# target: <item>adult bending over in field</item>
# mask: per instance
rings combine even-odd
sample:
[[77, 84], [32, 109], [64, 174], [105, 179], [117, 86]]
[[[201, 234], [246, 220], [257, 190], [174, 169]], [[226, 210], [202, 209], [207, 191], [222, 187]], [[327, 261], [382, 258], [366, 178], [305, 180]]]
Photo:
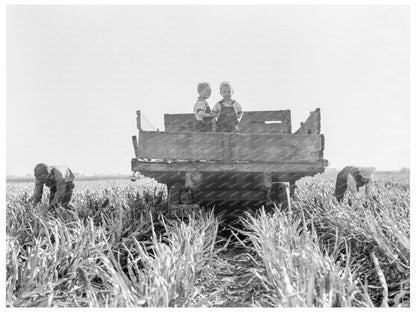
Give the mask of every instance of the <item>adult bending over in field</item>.
[[36, 165], [34, 169], [35, 181], [35, 187], [33, 196], [31, 196], [33, 208], [41, 201], [44, 184], [50, 188], [49, 205], [49, 209], [59, 204], [67, 208], [69, 208], [68, 204], [71, 199], [74, 187], [74, 176], [72, 172], [68, 167], [62, 166], [49, 166], [43, 163], [41, 163]]
[[375, 169], [371, 167], [365, 167], [347, 166], [338, 173], [335, 188], [335, 196], [340, 203], [343, 199], [346, 192], [353, 194], [359, 192], [360, 187], [365, 186], [365, 193], [367, 196], [371, 194], [370, 193], [373, 183], [373, 173]]

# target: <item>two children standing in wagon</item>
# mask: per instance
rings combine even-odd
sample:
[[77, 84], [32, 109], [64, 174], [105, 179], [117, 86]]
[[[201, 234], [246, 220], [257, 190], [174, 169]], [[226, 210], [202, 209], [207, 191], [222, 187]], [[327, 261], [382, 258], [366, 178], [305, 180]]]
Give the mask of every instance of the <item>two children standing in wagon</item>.
[[216, 121], [216, 132], [239, 132], [238, 126], [243, 114], [241, 106], [236, 100], [232, 99], [234, 91], [230, 83], [225, 81], [220, 84], [220, 93], [223, 99], [216, 103], [212, 111], [207, 101], [211, 94], [211, 88], [208, 82], [199, 83], [197, 88], [199, 95], [197, 102], [194, 106], [194, 110], [196, 121], [195, 125], [196, 131], [203, 132], [207, 132], [212, 131], [214, 118]]

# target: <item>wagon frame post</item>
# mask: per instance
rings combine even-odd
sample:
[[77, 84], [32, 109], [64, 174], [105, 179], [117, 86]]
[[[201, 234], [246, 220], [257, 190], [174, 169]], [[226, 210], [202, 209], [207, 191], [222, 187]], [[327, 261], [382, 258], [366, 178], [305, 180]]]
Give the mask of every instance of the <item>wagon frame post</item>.
[[272, 201], [277, 203], [281, 208], [284, 212], [285, 211], [291, 212], [291, 204], [290, 187], [290, 183], [288, 182], [273, 182], [272, 184], [270, 198], [271, 196]]

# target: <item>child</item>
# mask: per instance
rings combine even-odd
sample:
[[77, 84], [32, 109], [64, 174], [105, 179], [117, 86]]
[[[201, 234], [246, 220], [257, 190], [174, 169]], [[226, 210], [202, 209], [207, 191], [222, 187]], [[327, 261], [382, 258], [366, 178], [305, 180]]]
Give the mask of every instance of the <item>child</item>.
[[238, 102], [232, 99], [232, 95], [234, 92], [231, 86], [230, 82], [225, 81], [220, 84], [220, 93], [223, 98], [224, 99], [215, 104], [213, 111], [214, 114], [217, 118], [217, 124], [216, 132], [239, 132], [238, 124], [241, 119], [243, 114], [241, 106]]
[[202, 82], [198, 84], [197, 89], [199, 96], [197, 101], [194, 107], [194, 112], [196, 120], [195, 127], [196, 131], [203, 132], [208, 132], [212, 130], [212, 121], [214, 116], [211, 112], [210, 106], [206, 100], [210, 97], [211, 93], [211, 88], [209, 82]]

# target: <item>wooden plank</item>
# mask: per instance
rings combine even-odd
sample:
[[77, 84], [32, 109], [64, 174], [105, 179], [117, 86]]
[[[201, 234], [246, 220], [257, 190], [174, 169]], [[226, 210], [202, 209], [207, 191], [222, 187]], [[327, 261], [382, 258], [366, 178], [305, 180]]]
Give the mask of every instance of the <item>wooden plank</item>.
[[137, 128], [140, 132], [141, 131], [143, 130], [141, 126], [141, 111], [136, 111], [136, 122]]
[[317, 108], [316, 110], [310, 113], [310, 115], [305, 122], [301, 124], [300, 128], [294, 133], [297, 134], [320, 134], [321, 128], [321, 123], [320, 108]]
[[195, 132], [191, 133], [177, 132], [151, 132], [143, 131], [139, 133], [139, 158], [154, 159], [187, 160], [221, 160], [224, 158], [223, 135], [222, 133], [211, 133]]
[[136, 158], [138, 158], [139, 157], [138, 148], [137, 136], [132, 136], [132, 141], [133, 145]]
[[[241, 133], [286, 133], [291, 134], [291, 119], [290, 110], [280, 110], [278, 111], [250, 111], [244, 112], [243, 117], [240, 122], [239, 127]], [[191, 132], [195, 132], [195, 118], [194, 114], [164, 114], [164, 123], [166, 132], [179, 132], [177, 131]]]
[[244, 112], [243, 117], [239, 124], [239, 128], [241, 133], [270, 133], [291, 134], [291, 119], [290, 110], [280, 110], [278, 111], [252, 111]]
[[184, 180], [184, 172], [191, 171], [217, 173], [234, 172], [256, 172], [297, 173], [299, 176], [308, 173], [321, 173], [328, 164], [327, 160], [322, 159], [318, 161], [310, 163], [304, 162], [270, 163], [231, 163], [227, 164], [216, 162], [177, 162], [155, 161], [145, 161], [133, 158], [131, 162], [132, 171], [147, 172], [157, 172], [166, 173], [166, 175], [175, 175], [175, 179], [183, 176]]
[[[280, 182], [290, 182], [292, 186], [300, 178], [306, 176], [312, 176], [318, 173], [322, 173], [327, 162], [322, 160], [320, 164], [311, 165], [303, 164], [292, 165], [284, 167], [280, 164], [275, 165], [269, 164], [264, 164], [254, 167], [253, 164], [240, 164], [233, 170], [229, 170], [229, 165], [198, 163], [162, 163], [146, 162], [135, 159], [132, 159], [132, 169], [139, 172], [143, 175], [154, 179], [160, 183], [168, 185], [179, 185], [197, 190], [212, 190], [219, 189], [224, 190], [241, 189], [266, 190], [270, 187], [271, 183]], [[194, 180], [189, 184], [189, 178]], [[211, 164], [213, 167], [206, 166]]]
[[230, 163], [231, 159], [231, 154], [230, 139], [230, 135], [229, 133], [225, 133], [222, 135], [223, 143], [222, 149], [223, 151], [223, 156], [222, 160], [226, 163]]
[[248, 161], [289, 162], [313, 162], [320, 159], [321, 143], [321, 138], [317, 135], [284, 135], [262, 134], [231, 134], [230, 139], [231, 157], [231, 161]]
[[240, 133], [269, 133], [286, 134], [290, 134], [290, 127], [285, 123], [275, 123], [267, 124], [263, 122], [259, 122], [257, 123], [252, 123], [244, 125], [239, 125]]
[[[222, 177], [215, 183], [212, 183], [211, 181], [203, 179], [199, 185], [194, 186], [194, 190], [211, 190], [220, 188], [224, 190], [239, 189], [252, 189], [265, 190], [267, 189], [264, 184], [255, 184], [256, 179], [255, 175], [260, 173], [239, 172], [238, 175], [236, 173], [224, 172], [208, 172], [215, 177], [219, 175]], [[170, 185], [176, 183], [183, 186], [186, 182], [184, 178], [184, 174], [177, 174], [176, 172], [154, 171], [140, 171], [141, 174], [147, 177], [155, 179], [159, 183]], [[290, 172], [286, 173], [278, 172], [272, 172], [272, 182], [286, 182], [290, 180], [291, 186], [300, 178], [308, 176], [313, 176], [324, 171], [324, 168], [319, 171], [317, 170], [300, 173]], [[247, 173], [252, 179], [251, 183], [244, 183], [238, 179], [236, 184], [236, 175], [238, 176], [242, 173]]]
[[[215, 190], [219, 189], [223, 190], [242, 189], [262, 190], [266, 190], [272, 186], [272, 173], [252, 172], [203, 172], [193, 171], [191, 172], [185, 172], [185, 177], [184, 186], [196, 190]], [[163, 183], [166, 183], [171, 177], [166, 173], [161, 174], [153, 173], [145, 173]], [[175, 183], [183, 185], [182, 176]]]
[[227, 162], [229, 153], [231, 162], [239, 161], [276, 162], [314, 162], [320, 159], [322, 144], [320, 135], [292, 135], [241, 133], [203, 133], [195, 132], [191, 133], [177, 132], [155, 132], [141, 131], [139, 134], [139, 158], [154, 159], [187, 160], [197, 160], [218, 161]]
[[320, 134], [321, 140], [321, 148], [319, 157], [322, 158], [323, 158], [323, 154], [325, 146], [325, 139], [323, 134]]

